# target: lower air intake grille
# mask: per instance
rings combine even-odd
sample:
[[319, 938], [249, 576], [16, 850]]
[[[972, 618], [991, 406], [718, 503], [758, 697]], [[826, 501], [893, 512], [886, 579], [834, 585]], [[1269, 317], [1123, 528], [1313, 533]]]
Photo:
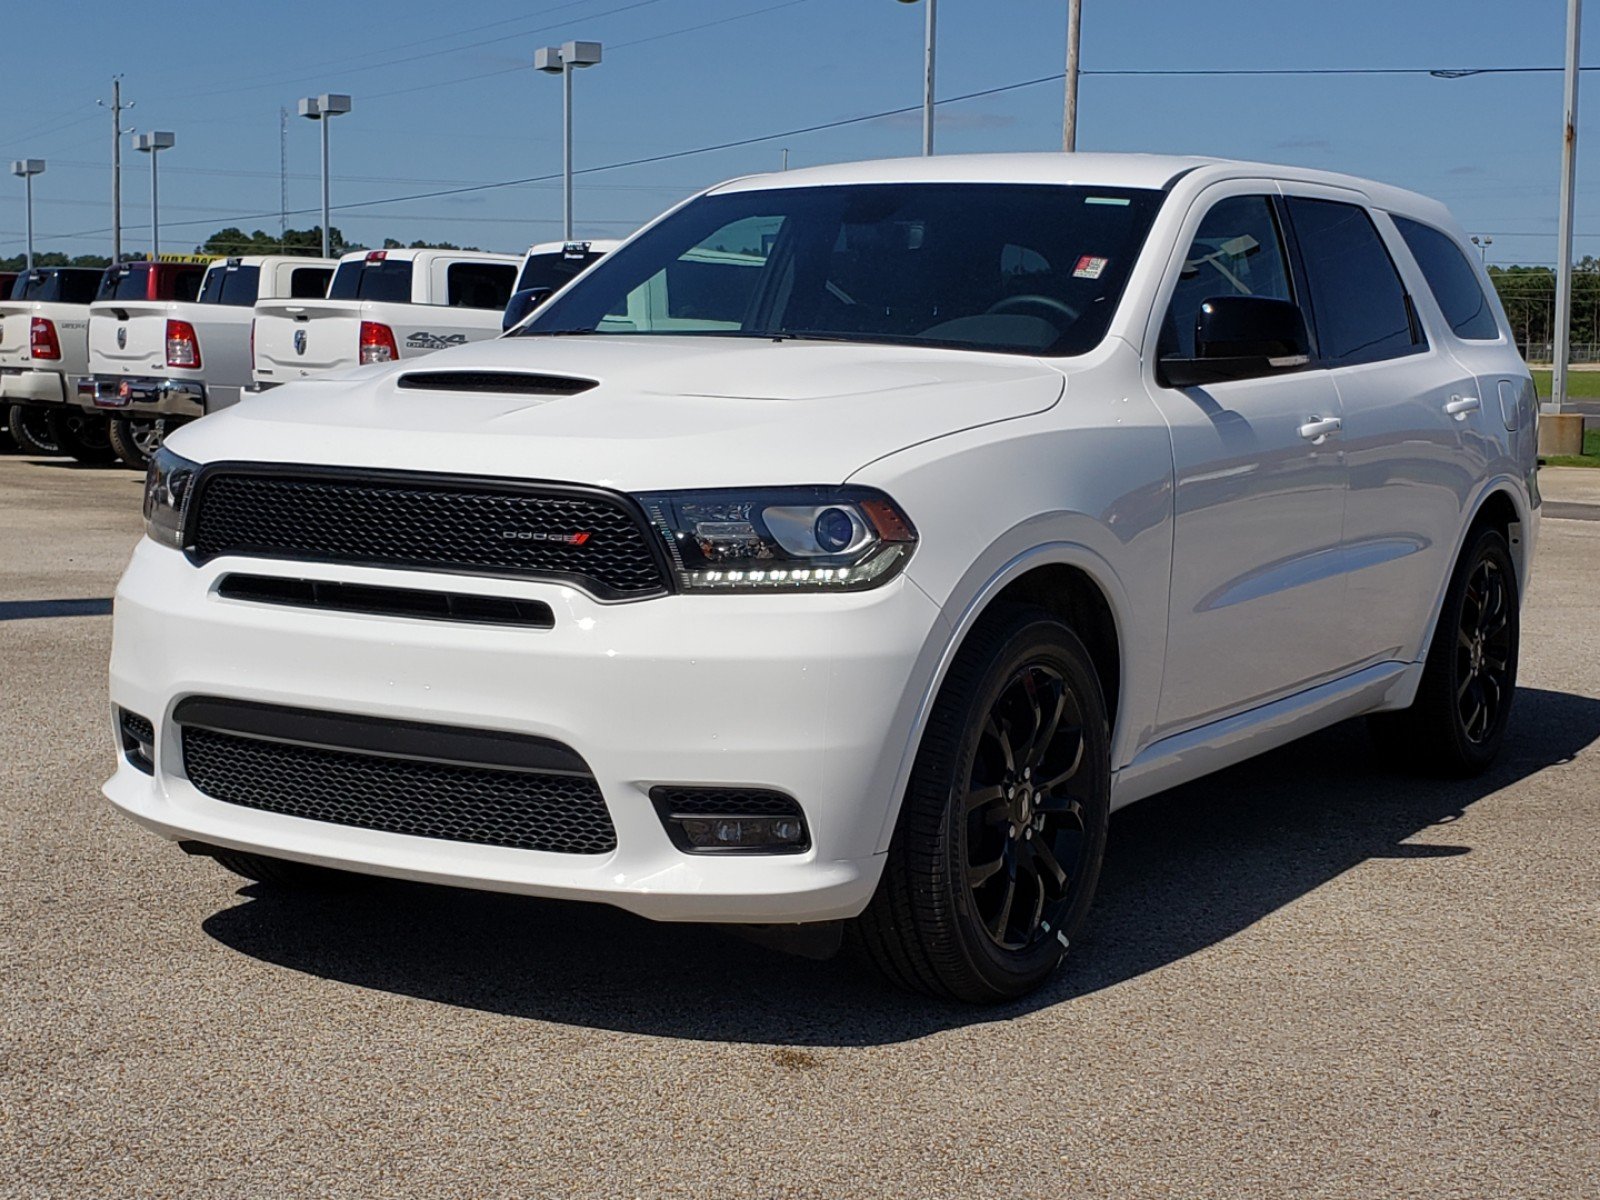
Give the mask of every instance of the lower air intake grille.
[[375, 755], [361, 752], [272, 741], [186, 725], [182, 735], [185, 769], [193, 786], [214, 799], [249, 808], [333, 824], [449, 841], [569, 854], [605, 854], [617, 848], [616, 833], [597, 785], [592, 776], [533, 772]]
[[655, 548], [658, 540], [629, 498], [596, 489], [463, 477], [295, 468], [261, 471], [223, 466], [202, 472], [191, 502], [186, 541], [193, 557], [202, 562], [225, 555], [374, 566], [461, 574], [566, 580], [582, 585], [603, 599], [639, 598], [664, 593], [668, 584]]

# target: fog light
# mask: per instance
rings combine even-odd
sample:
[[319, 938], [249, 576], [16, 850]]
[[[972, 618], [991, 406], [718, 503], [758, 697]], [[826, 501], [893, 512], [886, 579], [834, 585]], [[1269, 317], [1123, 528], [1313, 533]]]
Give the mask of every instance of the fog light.
[[680, 850], [690, 853], [796, 853], [809, 848], [807, 825], [796, 801], [780, 792], [750, 789], [655, 787], [650, 794], [667, 833]]

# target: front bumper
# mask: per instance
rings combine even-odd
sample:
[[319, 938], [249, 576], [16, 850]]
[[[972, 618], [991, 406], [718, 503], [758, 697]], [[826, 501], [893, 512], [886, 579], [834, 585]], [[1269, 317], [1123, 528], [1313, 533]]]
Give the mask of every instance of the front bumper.
[[9, 367], [0, 369], [0, 398], [7, 403], [60, 404], [68, 402], [69, 392], [65, 375], [57, 371]]
[[200, 381], [98, 374], [81, 382], [77, 391], [78, 402], [85, 407], [116, 412], [128, 416], [200, 417], [207, 411], [207, 389]]
[[[601, 604], [571, 586], [474, 578], [472, 592], [546, 601], [556, 613], [555, 628], [544, 630], [323, 612], [221, 599], [215, 585], [230, 570], [394, 586], [463, 589], [463, 579], [375, 569], [221, 560], [194, 567], [181, 553], [142, 540], [117, 591], [110, 699], [155, 722], [155, 774], [145, 774], [123, 759], [104, 791], [134, 820], [164, 835], [364, 872], [486, 889], [605, 902], [654, 919], [770, 923], [811, 922], [854, 916], [870, 899], [882, 867], [880, 840], [918, 701], [930, 643], [942, 646], [945, 624], [936, 606], [904, 577], [861, 595], [673, 596], [627, 604]], [[554, 854], [379, 832], [244, 808], [209, 798], [186, 778], [174, 708], [188, 696], [209, 696], [553, 738], [577, 751], [593, 771], [616, 828], [617, 849], [604, 855]], [[648, 797], [657, 784], [770, 788], [798, 799], [810, 828], [811, 848], [792, 855], [694, 855], [675, 848]]]

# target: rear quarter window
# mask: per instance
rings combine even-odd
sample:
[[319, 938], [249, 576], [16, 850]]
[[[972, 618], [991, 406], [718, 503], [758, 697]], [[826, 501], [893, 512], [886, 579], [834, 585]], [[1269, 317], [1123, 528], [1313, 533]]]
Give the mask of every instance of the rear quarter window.
[[1500, 329], [1492, 308], [1469, 261], [1454, 239], [1440, 230], [1408, 218], [1392, 215], [1392, 219], [1415, 259], [1449, 326], [1458, 337], [1467, 340], [1498, 340]]
[[291, 273], [289, 294], [291, 299], [320, 299], [326, 296], [333, 272], [331, 268], [323, 267], [301, 267], [293, 269]]

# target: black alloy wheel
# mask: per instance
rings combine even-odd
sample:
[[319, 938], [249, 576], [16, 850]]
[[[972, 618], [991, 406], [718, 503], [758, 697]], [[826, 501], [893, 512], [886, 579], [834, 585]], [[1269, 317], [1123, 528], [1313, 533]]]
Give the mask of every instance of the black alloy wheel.
[[1446, 592], [1414, 702], [1407, 710], [1373, 715], [1367, 723], [1382, 755], [1397, 769], [1460, 777], [1482, 772], [1495, 760], [1503, 741], [1515, 692], [1520, 632], [1520, 597], [1516, 571], [1504, 533], [1492, 527], [1479, 527], [1469, 537]]
[[1075, 889], [1088, 875], [1090, 840], [1085, 826], [1084, 799], [1073, 794], [1084, 767], [1085, 743], [1081, 705], [1061, 673], [1046, 663], [1031, 662], [1018, 669], [1004, 687], [981, 731], [964, 802], [967, 812], [964, 834], [966, 880], [973, 906], [986, 933], [1005, 951], [1023, 950], [1055, 936]]
[[960, 648], [936, 699], [921, 741], [877, 892], [847, 933], [852, 948], [894, 984], [944, 998], [984, 1004], [1014, 999], [1038, 987], [1055, 970], [1086, 917], [1104, 856], [1109, 816], [1110, 732], [1102, 690], [1091, 655], [1069, 627], [1050, 613], [1030, 606], [1002, 605], [987, 613]]
[[110, 422], [104, 415], [72, 407], [59, 407], [49, 412], [49, 427], [53, 438], [64, 453], [87, 465], [99, 465], [113, 462], [117, 456], [110, 441], [109, 430]]
[[10, 436], [22, 454], [41, 456], [59, 456], [62, 451], [51, 430], [48, 410], [35, 405], [14, 404], [9, 407], [7, 414], [7, 425]]

